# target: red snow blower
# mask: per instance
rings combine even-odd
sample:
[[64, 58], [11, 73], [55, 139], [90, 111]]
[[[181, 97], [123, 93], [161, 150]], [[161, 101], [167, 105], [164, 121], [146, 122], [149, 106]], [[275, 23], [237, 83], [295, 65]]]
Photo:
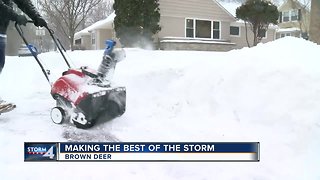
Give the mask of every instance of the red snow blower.
[[94, 70], [87, 67], [82, 67], [78, 69], [72, 68], [71, 67], [64, 53], [66, 51], [58, 39], [56, 39], [52, 30], [47, 27], [45, 27], [48, 31], [69, 69], [61, 74], [63, 75], [52, 84], [49, 78], [49, 71], [46, 71], [43, 66], [37, 55], [38, 55], [37, 50], [30, 44], [27, 41], [20, 26], [16, 22], [15, 26], [19, 34], [37, 62], [51, 87], [51, 95], [56, 101], [56, 107], [52, 108], [51, 113], [51, 118], [54, 123], [61, 124], [65, 121], [69, 121], [74, 124], [77, 128], [81, 128], [83, 129], [92, 127], [100, 117], [104, 117], [106, 114], [112, 118], [120, 116], [125, 112], [126, 104], [126, 91], [125, 87], [114, 87], [110, 84], [110, 80], [107, 76], [113, 71], [117, 62], [124, 58], [124, 51], [114, 51], [115, 41], [110, 40], [106, 41], [106, 47], [102, 62], [97, 70]]

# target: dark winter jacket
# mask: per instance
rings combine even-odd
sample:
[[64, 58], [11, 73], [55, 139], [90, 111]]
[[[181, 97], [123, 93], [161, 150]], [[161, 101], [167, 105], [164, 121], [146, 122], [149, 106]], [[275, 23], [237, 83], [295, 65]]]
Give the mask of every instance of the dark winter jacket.
[[38, 17], [40, 17], [39, 13], [38, 13], [30, 0], [0, 0], [0, 34], [6, 34], [6, 31], [10, 20], [15, 21], [17, 20], [18, 15], [13, 9], [13, 2], [17, 5], [19, 9], [20, 9], [26, 14], [33, 20], [34, 20]]

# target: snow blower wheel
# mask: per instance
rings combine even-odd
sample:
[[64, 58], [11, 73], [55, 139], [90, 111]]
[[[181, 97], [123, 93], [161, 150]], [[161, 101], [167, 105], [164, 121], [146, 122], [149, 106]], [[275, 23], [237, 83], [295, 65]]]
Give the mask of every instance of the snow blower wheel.
[[66, 117], [66, 113], [63, 108], [59, 107], [54, 107], [53, 109], [52, 107], [51, 113], [51, 117], [52, 121], [56, 124], [61, 124], [65, 121]]

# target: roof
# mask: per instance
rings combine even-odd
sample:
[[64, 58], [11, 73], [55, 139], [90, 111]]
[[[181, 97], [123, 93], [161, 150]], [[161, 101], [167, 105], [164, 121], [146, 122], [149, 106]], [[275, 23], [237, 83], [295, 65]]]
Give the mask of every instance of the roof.
[[82, 30], [76, 33], [75, 34], [75, 38], [79, 38], [84, 35], [90, 35], [90, 31], [92, 31], [98, 29], [110, 29], [114, 28], [112, 26], [114, 19], [116, 15], [114, 11], [113, 13], [109, 15], [106, 19], [101, 20]]
[[288, 3], [294, 3], [302, 8], [307, 9], [305, 10], [310, 11], [311, 7], [311, 0], [284, 0], [282, 4], [279, 6], [278, 5], [278, 9], [282, 9], [283, 7], [284, 6]]
[[236, 9], [243, 4], [236, 2], [232, 2], [218, 1], [218, 3], [232, 15], [235, 17], [236, 17]]
[[[231, 16], [233, 16], [234, 19], [236, 17], [235, 14], [236, 9], [238, 6], [234, 8], [229, 6], [229, 4], [233, 4], [229, 2], [224, 2], [217, 0], [213, 0], [217, 5]], [[241, 5], [240, 3], [239, 7]]]

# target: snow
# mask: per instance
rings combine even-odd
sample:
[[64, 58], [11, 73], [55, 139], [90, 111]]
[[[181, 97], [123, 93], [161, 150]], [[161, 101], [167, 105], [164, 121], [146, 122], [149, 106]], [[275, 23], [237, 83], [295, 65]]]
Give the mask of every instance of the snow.
[[[110, 121], [101, 123], [89, 130], [82, 130], [66, 125], [54, 125], [50, 119], [50, 109], [56, 104], [50, 95], [50, 88], [36, 62], [30, 57], [7, 57], [6, 66], [0, 77], [0, 93], [3, 99], [16, 103], [17, 107], [14, 111], [0, 116], [0, 144], [1, 148], [0, 159], [1, 179], [74, 179], [225, 179], [305, 179], [312, 180], [320, 179], [319, 137], [320, 133], [320, 62], [317, 56], [320, 46], [305, 40], [291, 37], [287, 37], [252, 48], [245, 48], [228, 52], [158, 51], [149, 51], [138, 49], [126, 49], [127, 58], [118, 64], [114, 76], [114, 83], [127, 86], [127, 112], [122, 116]], [[129, 142], [176, 142], [180, 141], [211, 142], [225, 141], [230, 142], [261, 142], [261, 161], [254, 163], [145, 163], [71, 162], [39, 163], [23, 162], [23, 142], [90, 141], [120, 141]], [[76, 66], [87, 65], [96, 69], [101, 61], [103, 51], [75, 51], [68, 53]], [[40, 57], [47, 67], [51, 67], [51, 79], [55, 80], [66, 67], [56, 52], [42, 53]]]
[[90, 35], [90, 31], [96, 30], [99, 29], [112, 29], [112, 25], [115, 17], [116, 15], [114, 11], [113, 13], [112, 13], [106, 18], [97, 22], [86, 28], [76, 33], [75, 32], [75, 37], [78, 38], [79, 38], [84, 35]]
[[278, 32], [289, 32], [300, 31], [300, 28], [293, 27], [291, 28], [282, 28], [275, 30]]

